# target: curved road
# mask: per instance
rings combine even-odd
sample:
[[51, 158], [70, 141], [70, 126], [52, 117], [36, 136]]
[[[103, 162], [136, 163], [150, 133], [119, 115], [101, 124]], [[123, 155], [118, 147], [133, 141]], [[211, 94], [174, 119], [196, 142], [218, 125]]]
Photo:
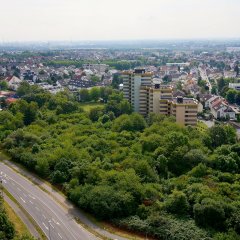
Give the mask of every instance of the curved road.
[[10, 168], [4, 164], [0, 162], [0, 177], [2, 180], [3, 187], [7, 189], [11, 194], [33, 218], [45, 234], [50, 240], [92, 240], [99, 239], [75, 222], [72, 215], [64, 209], [51, 198], [50, 198], [48, 194], [43, 191], [24, 177], [20, 175]]

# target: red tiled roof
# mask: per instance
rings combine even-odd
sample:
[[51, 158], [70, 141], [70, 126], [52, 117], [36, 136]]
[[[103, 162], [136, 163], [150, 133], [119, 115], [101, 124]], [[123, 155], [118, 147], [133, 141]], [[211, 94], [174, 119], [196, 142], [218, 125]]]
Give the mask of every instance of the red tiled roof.
[[19, 99], [13, 98], [7, 98], [6, 100], [7, 104], [10, 104], [15, 102]]

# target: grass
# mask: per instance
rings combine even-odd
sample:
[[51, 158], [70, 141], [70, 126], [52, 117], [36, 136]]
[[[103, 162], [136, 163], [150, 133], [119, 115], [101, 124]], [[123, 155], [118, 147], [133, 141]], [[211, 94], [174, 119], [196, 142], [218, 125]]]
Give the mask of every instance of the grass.
[[144, 234], [138, 234], [134, 232], [132, 233], [126, 230], [117, 228], [117, 227], [110, 224], [111, 223], [104, 222], [100, 224], [105, 230], [111, 233], [128, 239], [133, 240], [146, 240], [146, 239], [150, 240], [154, 240], [155, 239], [148, 236], [144, 236]]
[[27, 228], [25, 224], [22, 221], [16, 214], [14, 211], [6, 201], [4, 201], [4, 208], [7, 214], [10, 221], [14, 224], [17, 235], [19, 236], [27, 234], [30, 235], [30, 233]]
[[94, 103], [81, 103], [80, 105], [83, 109], [84, 111], [88, 112], [93, 108], [98, 107], [103, 108], [104, 106], [104, 104], [102, 103], [96, 103], [92, 102]]
[[0, 161], [5, 160], [10, 160], [9, 156], [7, 156], [1, 149], [0, 154]]

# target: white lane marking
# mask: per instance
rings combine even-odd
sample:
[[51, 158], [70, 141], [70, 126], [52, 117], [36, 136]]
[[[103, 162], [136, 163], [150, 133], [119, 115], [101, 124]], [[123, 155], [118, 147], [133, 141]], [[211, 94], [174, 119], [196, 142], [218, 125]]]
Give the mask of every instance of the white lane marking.
[[29, 202], [32, 204], [34, 203], [30, 200]]
[[20, 198], [25, 204], [26, 202], [21, 196]]
[[60, 225], [59, 221], [58, 223], [54, 218], [52, 218], [53, 222], [57, 225]]
[[36, 198], [29, 194], [29, 197], [35, 200]]
[[[38, 201], [52, 212], [52, 214], [56, 216], [58, 219], [59, 217], [59, 219], [62, 224], [69, 232], [73, 238], [73, 239], [77, 240], [77, 239], [73, 234], [69, 228], [70, 227], [66, 226], [59, 216], [46, 205], [41, 199], [37, 197], [36, 198], [34, 197], [29, 194], [29, 195], [32, 199], [36, 199], [37, 198]], [[28, 192], [28, 191], [25, 187], [14, 180], [13, 180], [16, 184], [21, 186], [22, 188]], [[57, 222], [57, 225], [61, 225], [61, 224]], [[28, 181], [31, 183], [33, 182]]]
[[44, 218], [45, 220], [46, 218], [46, 217], [43, 213], [42, 215]]
[[58, 236], [62, 239], [62, 237], [58, 232]]
[[54, 230], [54, 225], [53, 227], [52, 223], [50, 223], [51, 226]]
[[44, 222], [42, 222], [42, 223], [47, 230], [48, 230], [48, 227], [46, 226]]
[[7, 181], [5, 179], [1, 180], [5, 183], [7, 183]]
[[[12, 178], [12, 182], [13, 180], [16, 184], [17, 185], [21, 185], [19, 186], [23, 187], [23, 190], [24, 188], [27, 192], [27, 189], [14, 180]], [[37, 219], [32, 215], [31, 215], [33, 219], [37, 222]], [[40, 228], [44, 231], [43, 227], [42, 226], [41, 227], [39, 223]], [[0, 164], [1, 166], [1, 162]], [[35, 199], [34, 197], [33, 199]], [[30, 194], [29, 195], [30, 197]], [[44, 205], [45, 205], [45, 204], [44, 203]], [[47, 229], [48, 229], [48, 228], [47, 227]]]

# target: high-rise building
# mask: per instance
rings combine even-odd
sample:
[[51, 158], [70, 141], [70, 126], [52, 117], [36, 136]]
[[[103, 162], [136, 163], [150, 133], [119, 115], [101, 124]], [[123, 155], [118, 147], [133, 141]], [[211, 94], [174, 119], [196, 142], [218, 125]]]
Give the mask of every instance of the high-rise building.
[[179, 97], [173, 98], [173, 88], [170, 86], [160, 86], [160, 84], [153, 84], [152, 78], [153, 76], [152, 72], [147, 72], [143, 69], [136, 69], [133, 71], [125, 71], [122, 73], [123, 81], [123, 90], [124, 98], [128, 100], [131, 104], [135, 112], [138, 112], [144, 116], [146, 116], [150, 113], [158, 113], [163, 114], [169, 116], [174, 116], [178, 124], [185, 125], [190, 125], [194, 126], [197, 122], [198, 102], [196, 99]]
[[153, 74], [148, 72], [147, 74], [145, 70], [146, 69], [136, 69], [133, 71], [124, 71], [122, 75], [123, 79], [123, 90], [124, 98], [128, 99], [132, 106], [134, 111], [136, 112], [140, 112], [140, 102], [143, 103], [145, 94], [145, 90], [141, 91], [141, 89], [143, 89], [146, 87], [151, 87]]

